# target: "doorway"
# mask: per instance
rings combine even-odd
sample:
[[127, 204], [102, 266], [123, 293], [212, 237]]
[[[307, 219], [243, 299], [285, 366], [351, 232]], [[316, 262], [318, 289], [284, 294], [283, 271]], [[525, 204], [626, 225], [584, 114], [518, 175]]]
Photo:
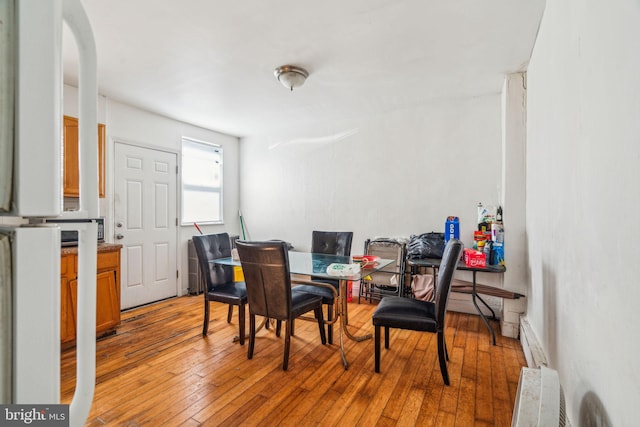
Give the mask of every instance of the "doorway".
[[165, 151], [115, 142], [114, 205], [114, 225], [115, 241], [123, 245], [121, 272], [121, 308], [125, 309], [157, 301], [177, 295], [177, 194], [177, 154]]

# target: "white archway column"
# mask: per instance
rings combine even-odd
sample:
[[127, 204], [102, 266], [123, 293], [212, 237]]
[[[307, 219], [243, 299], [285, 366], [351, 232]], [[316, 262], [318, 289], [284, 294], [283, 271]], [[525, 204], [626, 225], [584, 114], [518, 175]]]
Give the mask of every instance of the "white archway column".
[[[526, 213], [526, 73], [515, 73], [505, 76], [502, 98], [502, 192], [503, 221], [505, 229], [505, 258], [507, 269], [504, 275], [504, 288], [526, 295], [527, 287], [527, 268], [525, 223]], [[515, 300], [505, 299], [503, 305], [503, 315], [501, 319], [501, 330], [503, 335], [514, 338], [519, 336], [520, 317], [526, 310], [526, 297]]]

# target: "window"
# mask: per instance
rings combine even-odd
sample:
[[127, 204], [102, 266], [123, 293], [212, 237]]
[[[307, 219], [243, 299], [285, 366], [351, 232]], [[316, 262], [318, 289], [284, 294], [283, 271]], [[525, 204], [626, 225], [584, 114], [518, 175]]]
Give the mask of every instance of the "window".
[[205, 223], [221, 223], [223, 219], [222, 214], [223, 200], [222, 196], [223, 158], [222, 149], [216, 145], [187, 138], [182, 138], [182, 224]]

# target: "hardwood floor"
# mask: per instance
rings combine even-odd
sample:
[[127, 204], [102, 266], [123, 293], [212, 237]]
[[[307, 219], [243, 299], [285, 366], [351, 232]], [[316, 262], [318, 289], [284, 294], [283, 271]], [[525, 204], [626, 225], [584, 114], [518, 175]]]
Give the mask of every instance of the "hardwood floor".
[[[439, 369], [435, 334], [392, 330], [389, 350], [382, 350], [380, 375], [373, 372], [373, 340], [357, 343], [345, 338], [345, 349], [351, 368], [343, 370], [338, 344], [321, 346], [316, 323], [296, 321], [296, 335], [292, 340], [288, 372], [282, 371], [283, 337], [277, 338], [271, 329], [258, 332], [253, 360], [246, 358], [247, 347], [231, 341], [237, 333], [237, 308], [231, 325], [226, 323], [227, 306], [213, 302], [209, 335], [202, 338], [203, 297], [184, 296], [125, 312], [117, 334], [99, 340], [97, 344], [97, 383], [93, 403], [86, 426], [135, 426], [223, 425], [304, 426], [308, 425], [371, 426], [510, 426], [520, 370], [526, 363], [519, 341], [497, 335], [497, 346], [491, 346], [488, 330], [478, 316], [449, 312], [446, 335], [450, 355], [449, 368], [452, 385], [444, 387]], [[75, 385], [75, 349], [63, 351], [61, 362], [61, 401], [70, 404]], [[375, 304], [349, 304], [350, 331], [360, 334], [372, 332], [371, 317]], [[499, 331], [499, 322], [493, 322], [494, 328]]]

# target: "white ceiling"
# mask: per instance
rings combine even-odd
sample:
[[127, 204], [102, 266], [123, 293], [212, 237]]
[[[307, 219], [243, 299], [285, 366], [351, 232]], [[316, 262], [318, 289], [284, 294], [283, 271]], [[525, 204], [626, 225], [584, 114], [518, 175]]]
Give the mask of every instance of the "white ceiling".
[[[504, 74], [526, 69], [544, 6], [544, 0], [328, 0], [321, 1], [263, 0], [222, 1], [215, 0], [82, 0], [94, 30], [98, 52], [99, 92], [107, 97], [179, 120], [238, 136], [275, 134], [293, 123], [302, 126], [368, 117], [387, 111], [409, 108], [445, 98], [476, 96], [501, 92]], [[304, 86], [291, 92], [281, 85], [273, 75], [274, 68], [286, 63], [307, 68], [310, 74]], [[75, 47], [65, 31], [65, 82], [76, 85], [77, 75]]]

